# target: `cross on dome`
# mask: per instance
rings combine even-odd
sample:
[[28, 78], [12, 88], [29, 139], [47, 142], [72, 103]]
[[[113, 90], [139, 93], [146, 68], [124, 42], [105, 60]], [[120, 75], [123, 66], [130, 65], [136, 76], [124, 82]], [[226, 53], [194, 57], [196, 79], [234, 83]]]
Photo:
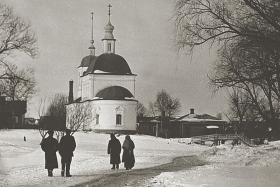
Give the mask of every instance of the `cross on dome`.
[[95, 13], [91, 12], [91, 41], [90, 42], [91, 44], [89, 48], [90, 52], [90, 55], [93, 55], [94, 57], [95, 53], [94, 41], [93, 36], [93, 14]]
[[108, 9], [109, 20], [110, 22], [111, 9], [112, 5], [110, 3], [108, 6], [109, 11]]

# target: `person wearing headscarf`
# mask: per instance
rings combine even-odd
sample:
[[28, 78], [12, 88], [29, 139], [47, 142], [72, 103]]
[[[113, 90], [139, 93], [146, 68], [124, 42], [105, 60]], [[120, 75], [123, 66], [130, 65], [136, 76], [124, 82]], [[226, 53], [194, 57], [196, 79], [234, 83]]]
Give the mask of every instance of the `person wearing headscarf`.
[[60, 141], [59, 146], [59, 153], [61, 156], [61, 167], [62, 165], [61, 172], [61, 176], [64, 176], [65, 172], [65, 167], [66, 169], [66, 177], [71, 177], [70, 171], [70, 167], [73, 155], [74, 155], [73, 153], [76, 147], [76, 145], [75, 138], [71, 135], [71, 131], [70, 129], [66, 129], [66, 135], [63, 136]]
[[107, 153], [110, 154], [110, 164], [112, 164], [113, 165], [111, 169], [119, 169], [120, 159], [121, 146], [120, 141], [116, 138], [114, 134], [110, 134], [110, 139], [108, 144]]
[[135, 161], [134, 153], [133, 151], [135, 147], [134, 143], [131, 139], [129, 135], [127, 135], [124, 140], [122, 148], [123, 148], [122, 162], [124, 162], [124, 166], [126, 169], [127, 170], [132, 169], [134, 167]]
[[53, 176], [53, 170], [54, 168], [58, 168], [58, 164], [57, 159], [56, 152], [58, 149], [58, 141], [54, 138], [53, 137], [54, 131], [50, 130], [48, 132], [48, 137], [43, 139], [40, 145], [41, 145], [41, 149], [45, 152], [45, 169], [49, 170], [48, 171], [48, 176], [51, 177]]

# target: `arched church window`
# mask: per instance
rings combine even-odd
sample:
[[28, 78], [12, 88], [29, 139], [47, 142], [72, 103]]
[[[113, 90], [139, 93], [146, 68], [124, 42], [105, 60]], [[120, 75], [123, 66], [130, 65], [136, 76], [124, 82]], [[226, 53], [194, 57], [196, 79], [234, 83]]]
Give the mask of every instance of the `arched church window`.
[[108, 43], [108, 52], [111, 52], [111, 43]]
[[116, 125], [119, 126], [119, 125], [123, 125], [123, 118], [122, 120], [124, 112], [124, 108], [120, 106], [116, 108]]
[[122, 125], [122, 115], [120, 114], [116, 114], [116, 125]]
[[99, 125], [100, 123], [100, 112], [101, 108], [98, 106], [96, 107], [95, 107], [93, 112], [96, 114], [94, 116], [95, 120], [95, 125]]
[[96, 125], [99, 125], [99, 114], [96, 114], [96, 119], [95, 122], [96, 120]]

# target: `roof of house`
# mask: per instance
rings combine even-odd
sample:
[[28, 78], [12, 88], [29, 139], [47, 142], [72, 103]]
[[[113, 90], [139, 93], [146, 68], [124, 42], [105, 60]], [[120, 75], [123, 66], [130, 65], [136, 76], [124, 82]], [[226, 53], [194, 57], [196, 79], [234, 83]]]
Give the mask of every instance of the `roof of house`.
[[207, 122], [205, 121], [209, 122], [211, 121], [214, 122], [227, 122], [223, 120], [222, 120], [208, 114], [188, 114], [183, 116], [182, 116], [174, 120], [174, 121], [178, 121], [193, 122]]

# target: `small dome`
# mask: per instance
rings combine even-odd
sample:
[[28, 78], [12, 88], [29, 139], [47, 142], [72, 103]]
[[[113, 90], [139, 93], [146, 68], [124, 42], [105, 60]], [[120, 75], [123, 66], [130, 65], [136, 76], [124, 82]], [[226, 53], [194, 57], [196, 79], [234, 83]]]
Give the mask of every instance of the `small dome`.
[[131, 92], [125, 88], [118, 86], [112, 86], [103, 89], [97, 93], [95, 97], [97, 97], [104, 100], [125, 100], [125, 98], [133, 98], [133, 96]]
[[99, 56], [98, 56], [94, 62], [94, 63], [95, 64], [91, 63], [88, 69], [87, 73], [94, 73], [95, 70], [99, 70], [108, 73], [120, 75], [132, 74], [129, 66], [125, 59], [119, 55], [112, 53], [105, 53]]
[[105, 31], [105, 35], [103, 39], [101, 40], [115, 40], [113, 34], [114, 27], [111, 23], [110, 20], [107, 25], [104, 27]]
[[90, 65], [90, 64], [94, 63], [94, 62], [96, 58], [97, 57], [93, 55], [89, 55], [83, 58], [79, 67], [89, 67]]
[[110, 21], [109, 21], [107, 25], [104, 27], [105, 31], [113, 31], [114, 30], [114, 26], [112, 25]]

